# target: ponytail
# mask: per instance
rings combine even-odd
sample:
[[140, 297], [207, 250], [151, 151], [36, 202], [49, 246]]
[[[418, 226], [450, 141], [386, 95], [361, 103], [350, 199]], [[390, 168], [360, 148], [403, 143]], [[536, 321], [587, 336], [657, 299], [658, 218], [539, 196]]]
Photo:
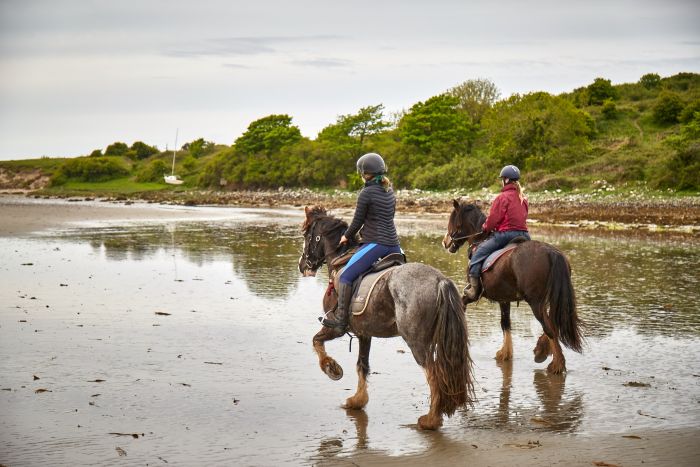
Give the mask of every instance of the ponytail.
[[392, 187], [391, 182], [389, 178], [382, 174], [378, 174], [373, 176], [369, 175], [366, 179], [375, 181], [378, 184], [382, 186], [385, 191], [389, 191]]
[[524, 190], [517, 179], [510, 182], [516, 187], [521, 204], [523, 204], [526, 198], [525, 198], [524, 194]]

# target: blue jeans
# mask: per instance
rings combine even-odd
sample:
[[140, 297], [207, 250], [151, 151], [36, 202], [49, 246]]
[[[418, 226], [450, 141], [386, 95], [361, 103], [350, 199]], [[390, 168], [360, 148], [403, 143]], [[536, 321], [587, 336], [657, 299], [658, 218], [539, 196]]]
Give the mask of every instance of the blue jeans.
[[394, 246], [390, 246], [373, 243], [369, 243], [361, 246], [359, 250], [353, 255], [347, 264], [340, 277], [340, 282], [347, 284], [352, 284], [354, 280], [371, 267], [374, 262], [380, 258], [384, 257], [391, 253], [401, 253], [401, 249], [399, 245]]
[[529, 233], [526, 231], [504, 231], [500, 232], [496, 232], [479, 246], [470, 259], [469, 268], [469, 276], [478, 277], [480, 276], [484, 260], [493, 252], [504, 247], [513, 239], [520, 236], [530, 239]]

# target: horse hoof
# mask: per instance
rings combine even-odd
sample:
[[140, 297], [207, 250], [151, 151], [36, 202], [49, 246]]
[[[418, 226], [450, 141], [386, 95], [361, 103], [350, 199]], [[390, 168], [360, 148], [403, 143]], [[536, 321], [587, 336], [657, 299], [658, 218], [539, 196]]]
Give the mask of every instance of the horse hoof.
[[331, 361], [326, 362], [322, 369], [325, 374], [332, 380], [336, 381], [341, 379], [343, 376], [343, 370], [341, 366], [335, 361], [331, 360]]
[[546, 371], [550, 374], [554, 374], [556, 375], [561, 374], [566, 371], [566, 370], [565, 364], [558, 365], [560, 364], [555, 365], [552, 361], [548, 366]]
[[542, 363], [547, 360], [548, 356], [548, 354], [546, 353], [535, 353], [534, 360], [537, 363]]
[[500, 350], [496, 352], [495, 360], [498, 362], [502, 362], [509, 361], [512, 359], [512, 355], [508, 353], [501, 350]]
[[421, 416], [418, 420], [418, 425], [420, 429], [427, 430], [436, 430], [442, 426], [442, 417], [434, 417], [428, 414]]

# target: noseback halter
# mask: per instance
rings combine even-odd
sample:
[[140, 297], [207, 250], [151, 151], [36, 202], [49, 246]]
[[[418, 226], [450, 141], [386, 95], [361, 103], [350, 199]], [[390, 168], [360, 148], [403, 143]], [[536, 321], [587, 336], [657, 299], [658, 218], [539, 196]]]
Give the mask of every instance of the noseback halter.
[[[315, 232], [318, 222], [319, 221], [315, 221], [308, 227], [308, 232], [305, 237], [305, 248], [303, 252], [304, 264], [307, 269], [314, 271], [319, 269], [326, 257], [315, 258], [316, 251], [321, 242], [321, 235]], [[312, 261], [311, 257], [314, 257], [313, 262]]]

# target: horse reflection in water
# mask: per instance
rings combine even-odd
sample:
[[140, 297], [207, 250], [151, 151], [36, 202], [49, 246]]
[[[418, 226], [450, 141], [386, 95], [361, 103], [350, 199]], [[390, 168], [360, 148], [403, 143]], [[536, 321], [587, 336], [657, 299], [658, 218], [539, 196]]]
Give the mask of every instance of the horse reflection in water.
[[[359, 354], [357, 364], [358, 383], [356, 393], [345, 401], [344, 407], [350, 409], [363, 409], [368, 402], [367, 379], [369, 372], [369, 354], [372, 337], [402, 337], [410, 348], [415, 360], [424, 369], [430, 390], [430, 411], [418, 419], [418, 426], [423, 429], [436, 429], [442, 425], [443, 415], [451, 416], [458, 408], [471, 404], [473, 395], [472, 365], [469, 353], [466, 321], [459, 293], [454, 283], [434, 268], [420, 263], [409, 263], [394, 268], [378, 280], [362, 314], [350, 316], [349, 328], [359, 339]], [[307, 208], [305, 210], [306, 217], [302, 226], [304, 246], [299, 262], [299, 270], [304, 276], [313, 275], [326, 262], [331, 280], [323, 299], [324, 312], [328, 312], [338, 305], [333, 281], [339, 266], [332, 266], [332, 260], [338, 256], [340, 238], [347, 227], [347, 223], [326, 213], [321, 207]], [[335, 328], [324, 327], [313, 337], [313, 346], [318, 356], [321, 369], [333, 380], [341, 379], [343, 372], [339, 364], [325, 352], [324, 342], [344, 335]]]
[[508, 431], [520, 431], [524, 428], [562, 433], [574, 433], [581, 423], [584, 410], [582, 394], [575, 392], [571, 394], [566, 394], [566, 373], [552, 374], [540, 369], [532, 371], [532, 383], [538, 400], [533, 405], [529, 398], [521, 398], [517, 396], [513, 400], [512, 387], [518, 383], [513, 377], [513, 361], [504, 361], [497, 364], [501, 371], [502, 377], [497, 406], [491, 406], [487, 401], [482, 401], [481, 410], [463, 414], [464, 424], [474, 428], [497, 428]]
[[[502, 362], [512, 359], [513, 353], [510, 318], [510, 303], [514, 301], [527, 301], [544, 332], [539, 338], [534, 351], [536, 363], [544, 362], [550, 354], [554, 356], [547, 368], [548, 372], [558, 374], [566, 370], [565, 359], [559, 342], [578, 353], [582, 352], [583, 339], [581, 322], [578, 317], [576, 299], [571, 280], [571, 270], [567, 258], [554, 246], [538, 241], [524, 241], [506, 253], [488, 270], [482, 273], [483, 297], [499, 302], [501, 312], [501, 325], [504, 337], [503, 345], [496, 355], [496, 360]], [[455, 253], [467, 241], [471, 248], [487, 238], [489, 233], [480, 230], [487, 217], [475, 204], [464, 204], [454, 199], [446, 233], [441, 244], [451, 253]]]

